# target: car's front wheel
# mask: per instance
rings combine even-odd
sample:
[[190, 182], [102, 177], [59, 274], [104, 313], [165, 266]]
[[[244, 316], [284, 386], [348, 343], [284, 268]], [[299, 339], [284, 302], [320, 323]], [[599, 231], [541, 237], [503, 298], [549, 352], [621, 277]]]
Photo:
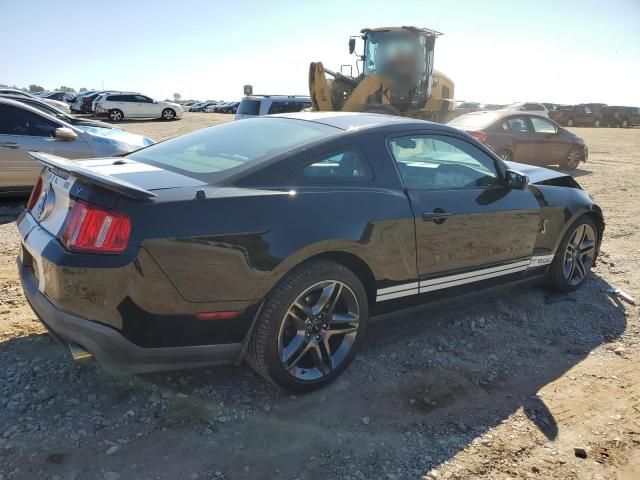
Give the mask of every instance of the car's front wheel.
[[563, 292], [570, 292], [576, 290], [583, 284], [595, 261], [598, 242], [598, 229], [590, 216], [582, 216], [568, 230], [558, 248], [548, 273], [548, 282], [553, 289]]
[[288, 275], [265, 300], [248, 346], [246, 359], [251, 367], [265, 379], [286, 389], [298, 391], [310, 391], [328, 384], [341, 374], [352, 360], [365, 332], [368, 318], [368, 305], [366, 292], [359, 278], [351, 271], [342, 265], [329, 261], [321, 260], [303, 264]]
[[562, 169], [567, 170], [575, 170], [579, 165], [582, 158], [582, 154], [578, 148], [572, 148], [569, 152], [566, 159], [562, 161], [560, 165]]
[[122, 120], [124, 116], [122, 111], [117, 109], [112, 109], [110, 110], [109, 111], [109, 118], [114, 122], [118, 122]]
[[176, 114], [174, 110], [170, 108], [167, 108], [163, 110], [161, 115], [163, 120], [173, 120], [176, 116]]
[[509, 150], [505, 150], [507, 149], [500, 151], [499, 155], [502, 160], [507, 161], [512, 161], [514, 160], [513, 153]]

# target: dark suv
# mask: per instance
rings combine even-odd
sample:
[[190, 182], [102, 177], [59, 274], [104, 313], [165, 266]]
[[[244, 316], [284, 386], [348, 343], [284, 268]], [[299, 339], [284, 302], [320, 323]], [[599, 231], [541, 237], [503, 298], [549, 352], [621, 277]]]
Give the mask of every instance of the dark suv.
[[611, 127], [628, 127], [640, 125], [640, 109], [636, 107], [612, 106], [608, 106], [601, 109], [601, 112], [603, 125]]
[[602, 120], [602, 116], [585, 103], [580, 105], [560, 105], [554, 110], [549, 112], [549, 117], [553, 120], [562, 125], [571, 127], [574, 126], [585, 126], [600, 127]]

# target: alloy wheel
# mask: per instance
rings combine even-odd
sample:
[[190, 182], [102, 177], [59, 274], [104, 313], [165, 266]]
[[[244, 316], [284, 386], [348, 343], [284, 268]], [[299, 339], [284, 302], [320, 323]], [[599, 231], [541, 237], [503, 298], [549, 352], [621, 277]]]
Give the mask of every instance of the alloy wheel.
[[173, 110], [167, 109], [163, 112], [163, 118], [166, 120], [170, 120], [174, 118]]
[[581, 155], [579, 151], [575, 149], [573, 149], [569, 152], [567, 160], [567, 164], [569, 168], [573, 169], [577, 168], [581, 160]]
[[280, 361], [289, 374], [297, 379], [309, 381], [320, 379], [339, 367], [350, 351], [357, 336], [360, 317], [360, 310], [356, 296], [350, 287], [338, 280], [326, 280], [313, 285], [300, 294], [289, 307], [281, 324], [278, 339], [278, 350]]
[[116, 121], [117, 121], [121, 120], [122, 116], [122, 115], [119, 111], [115, 110], [113, 111], [111, 111], [110, 116], [111, 120]]
[[511, 152], [507, 150], [503, 150], [499, 155], [502, 160], [507, 161], [511, 161], [513, 160]]
[[596, 235], [594, 230], [591, 225], [585, 223], [580, 225], [574, 232], [570, 239], [565, 252], [564, 263], [564, 277], [569, 284], [575, 286], [583, 282], [592, 266], [595, 255], [596, 239]]

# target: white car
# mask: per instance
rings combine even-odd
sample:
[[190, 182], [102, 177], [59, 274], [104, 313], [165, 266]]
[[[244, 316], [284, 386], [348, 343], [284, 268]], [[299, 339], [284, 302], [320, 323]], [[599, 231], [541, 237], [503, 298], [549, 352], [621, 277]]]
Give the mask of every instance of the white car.
[[50, 99], [46, 98], [42, 98], [32, 94], [23, 91], [18, 89], [8, 88], [0, 88], [0, 95], [4, 94], [9, 95], [15, 95], [38, 99], [39, 99], [52, 106], [68, 114], [70, 113], [69, 105], [65, 102]]
[[177, 103], [153, 100], [149, 97], [135, 93], [115, 94], [107, 94], [95, 104], [95, 116], [107, 116], [111, 121], [118, 122], [125, 118], [160, 118], [166, 120], [170, 120], [181, 118], [183, 114], [183, 108]]
[[501, 111], [515, 111], [529, 113], [539, 115], [544, 117], [549, 118], [549, 114], [547, 108], [542, 103], [530, 102], [524, 102], [520, 103], [516, 103], [510, 104], [498, 110]]

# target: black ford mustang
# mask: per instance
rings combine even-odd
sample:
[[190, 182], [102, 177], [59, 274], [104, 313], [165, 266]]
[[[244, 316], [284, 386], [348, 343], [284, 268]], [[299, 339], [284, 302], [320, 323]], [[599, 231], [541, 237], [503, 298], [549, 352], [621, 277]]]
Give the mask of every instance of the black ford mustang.
[[130, 373], [238, 362], [244, 359], [263, 377], [285, 388], [310, 391], [335, 379], [351, 362], [371, 317], [502, 285], [546, 280], [555, 289], [568, 292], [581, 286], [598, 254], [604, 226], [601, 210], [570, 176], [541, 168], [503, 162], [485, 146], [454, 128], [411, 119], [368, 114], [304, 113], [244, 120], [205, 129], [116, 158], [70, 161], [47, 154], [32, 153], [45, 167], [26, 210], [17, 221], [23, 244], [18, 262], [25, 293], [33, 309], [52, 334], [69, 347], [76, 358], [93, 356], [108, 369]]

